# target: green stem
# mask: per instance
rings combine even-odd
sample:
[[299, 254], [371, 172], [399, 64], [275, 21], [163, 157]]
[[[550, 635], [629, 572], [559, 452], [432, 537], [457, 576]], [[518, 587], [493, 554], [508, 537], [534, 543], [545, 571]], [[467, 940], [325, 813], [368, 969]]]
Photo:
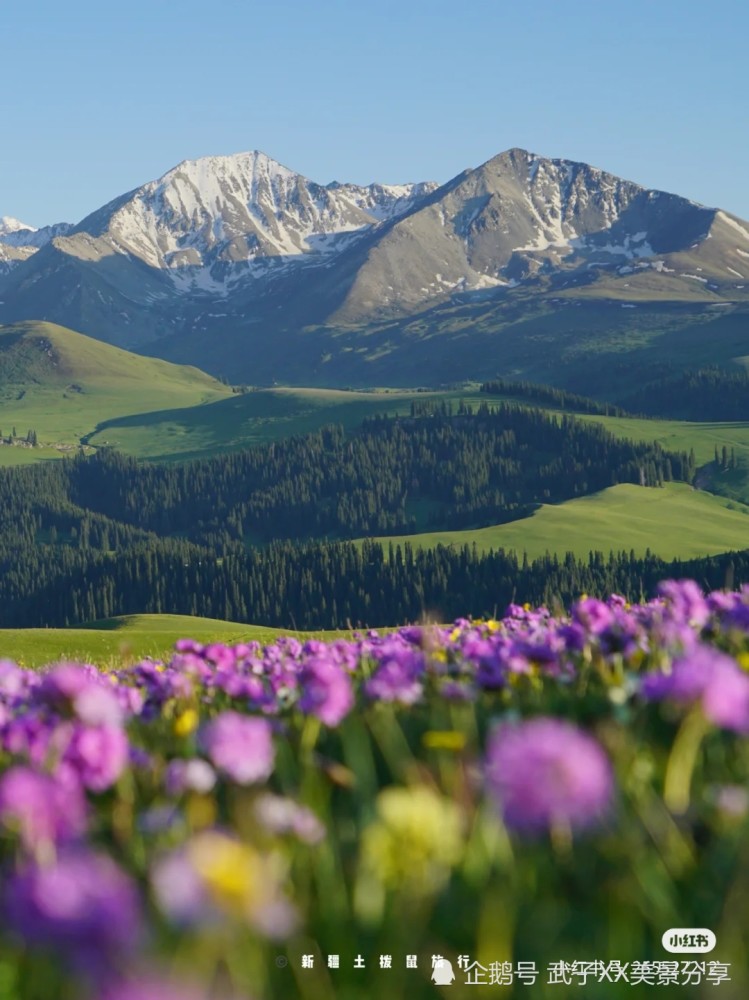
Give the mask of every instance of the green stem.
[[681, 815], [689, 808], [692, 777], [702, 740], [709, 729], [709, 723], [698, 705], [689, 712], [682, 722], [673, 744], [667, 766], [664, 787], [664, 800], [670, 812]]
[[321, 728], [321, 722], [316, 716], [310, 715], [306, 718], [301, 735], [300, 748], [304, 757], [308, 757], [314, 748], [318, 740]]

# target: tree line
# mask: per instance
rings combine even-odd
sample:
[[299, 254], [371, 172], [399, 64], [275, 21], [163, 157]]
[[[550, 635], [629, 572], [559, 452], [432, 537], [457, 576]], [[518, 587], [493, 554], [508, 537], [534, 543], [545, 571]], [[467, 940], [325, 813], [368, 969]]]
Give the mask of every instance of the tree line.
[[727, 371], [714, 367], [706, 367], [661, 379], [644, 387], [623, 400], [623, 406], [647, 415], [697, 421], [749, 421], [749, 374], [743, 371]]
[[110, 450], [35, 467], [0, 470], [0, 530], [22, 531], [43, 541], [54, 527], [58, 541], [82, 547], [119, 548], [138, 532], [181, 537], [218, 551], [277, 540], [340, 539], [438, 529], [479, 527], [527, 516], [539, 503], [564, 501], [625, 482], [656, 486], [671, 480], [691, 481], [695, 471], [694, 454], [667, 452], [660, 445], [619, 439], [600, 425], [503, 402], [474, 409], [464, 404], [454, 414], [446, 407], [412, 416], [371, 418], [351, 437], [339, 426], [258, 447], [179, 465], [142, 463]]
[[587, 560], [549, 555], [532, 561], [501, 550], [483, 553], [470, 546], [415, 549], [412, 545], [343, 542], [294, 544], [287, 542], [223, 556], [178, 539], [159, 539], [116, 552], [76, 549], [68, 546], [38, 545], [18, 558], [16, 549], [0, 543], [0, 627], [67, 626], [131, 613], [167, 613], [203, 616], [291, 629], [311, 629], [394, 625], [426, 619], [446, 622], [465, 615], [484, 616], [501, 614], [510, 602], [567, 606], [584, 593], [603, 597], [613, 592], [635, 601], [651, 596], [659, 579], [690, 576], [709, 589], [749, 582], [749, 551], [693, 560], [666, 562], [649, 554], [638, 558], [633, 553], [591, 554]]
[[489, 395], [499, 395], [522, 399], [541, 404], [546, 404], [559, 409], [588, 414], [624, 417], [634, 414], [612, 403], [604, 402], [559, 388], [523, 380], [510, 380], [499, 378], [480, 385], [480, 391]]
[[21, 626], [67, 625], [133, 612], [172, 612], [299, 628], [333, 627], [347, 622], [378, 623], [408, 621], [427, 611], [450, 616], [472, 609], [481, 613], [515, 594], [529, 600], [609, 587], [635, 593], [647, 577], [631, 560], [605, 572], [598, 563], [539, 561], [529, 564], [505, 553], [483, 556], [472, 550], [418, 550], [347, 544], [353, 536], [414, 529], [413, 505], [426, 503], [427, 520], [450, 528], [506, 520], [527, 513], [535, 503], [566, 499], [626, 481], [655, 486], [669, 479], [692, 479], [695, 456], [664, 451], [660, 446], [617, 439], [599, 425], [504, 403], [475, 410], [464, 404], [452, 413], [447, 406], [400, 418], [375, 417], [350, 437], [335, 425], [309, 435], [180, 465], [141, 463], [110, 450], [28, 467], [0, 469], [0, 623]]

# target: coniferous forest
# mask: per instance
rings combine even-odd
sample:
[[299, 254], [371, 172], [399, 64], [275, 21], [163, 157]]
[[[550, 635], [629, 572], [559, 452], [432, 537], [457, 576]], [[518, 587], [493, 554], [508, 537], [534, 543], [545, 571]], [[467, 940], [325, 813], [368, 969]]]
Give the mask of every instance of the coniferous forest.
[[[372, 419], [350, 437], [335, 425], [310, 435], [181, 465], [139, 463], [110, 450], [37, 466], [0, 470], [0, 626], [69, 625], [132, 612], [172, 612], [296, 628], [378, 625], [413, 620], [426, 613], [446, 618], [471, 610], [489, 613], [516, 597], [537, 602], [612, 589], [636, 597], [664, 574], [663, 563], [626, 554], [581, 563], [572, 558], [518, 562], [516, 555], [440, 548], [430, 551], [346, 542], [360, 536], [411, 531], [417, 527], [463, 528], [526, 517], [540, 502], [565, 500], [624, 482], [655, 486], [672, 479], [690, 481], [694, 474], [694, 456], [615, 438], [601, 426], [504, 403], [477, 409], [415, 406], [409, 417]], [[695, 574], [726, 574], [720, 561], [694, 569]]]
[[743, 371], [727, 371], [714, 367], [706, 367], [661, 379], [643, 389], [628, 396], [622, 403], [626, 408], [651, 416], [665, 416], [676, 419], [702, 421], [744, 421], [749, 419], [749, 375]]

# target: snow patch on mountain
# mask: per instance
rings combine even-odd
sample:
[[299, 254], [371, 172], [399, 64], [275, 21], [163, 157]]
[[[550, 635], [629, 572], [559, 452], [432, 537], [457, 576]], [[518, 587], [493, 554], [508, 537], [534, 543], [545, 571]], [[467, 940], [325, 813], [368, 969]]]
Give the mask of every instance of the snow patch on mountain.
[[27, 225], [14, 218], [8, 216], [0, 218], [0, 244], [7, 247], [40, 249], [57, 236], [65, 235], [73, 229], [72, 225], [67, 223], [60, 223], [38, 229]]
[[0, 239], [10, 234], [22, 231], [34, 232], [34, 228], [26, 224], [15, 218], [8, 216], [2, 216], [0, 219]]
[[749, 242], [749, 230], [747, 229], [734, 219], [724, 212], [718, 210], [717, 216], [721, 221], [727, 224], [739, 233], [745, 240]]
[[270, 258], [280, 258], [286, 264], [297, 263], [308, 257], [323, 258], [341, 252], [353, 238], [409, 210], [413, 204], [436, 188], [435, 183], [363, 186], [334, 183], [322, 187], [260, 152], [255, 151], [227, 156], [214, 156], [183, 162], [157, 180], [143, 186], [125, 200], [115, 203], [104, 227], [104, 237], [117, 252], [136, 256], [150, 266], [166, 272], [181, 291], [222, 292], [257, 271], [254, 265]]

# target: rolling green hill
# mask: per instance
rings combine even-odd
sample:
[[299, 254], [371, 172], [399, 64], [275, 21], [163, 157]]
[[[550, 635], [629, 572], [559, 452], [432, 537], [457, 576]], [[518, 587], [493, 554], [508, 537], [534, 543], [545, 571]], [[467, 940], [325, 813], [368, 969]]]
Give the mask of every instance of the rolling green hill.
[[[110, 444], [135, 457], [172, 461], [200, 457], [314, 431], [327, 424], [338, 423], [351, 430], [371, 415], [407, 413], [412, 401], [445, 400], [457, 404], [462, 400], [476, 406], [483, 402], [491, 404], [510, 397], [488, 396], [470, 388], [427, 392], [385, 390], [366, 392], [308, 388], [258, 389], [209, 404], [170, 410], [156, 410], [108, 420], [89, 440], [92, 445]], [[700, 483], [729, 497], [749, 502], [749, 422], [702, 422], [579, 415], [580, 419], [601, 422], [616, 436], [647, 442], [657, 440], [665, 449], [688, 452], [693, 447], [698, 465], [711, 464], [716, 446], [735, 450], [738, 466], [728, 477], [708, 469]]]
[[251, 446], [286, 437], [312, 432], [327, 424], [337, 423], [350, 430], [376, 414], [404, 414], [409, 412], [412, 400], [464, 398], [476, 404], [487, 399], [475, 391], [430, 392], [381, 390], [368, 392], [311, 388], [275, 388], [254, 390], [203, 406], [140, 413], [107, 421], [89, 439], [92, 445], [109, 444], [130, 455], [155, 460], [183, 460]]
[[590, 551], [634, 550], [637, 555], [644, 555], [647, 549], [664, 559], [697, 557], [749, 547], [749, 506], [696, 490], [686, 484], [670, 483], [661, 488], [648, 488], [622, 484], [592, 495], [557, 505], [542, 505], [531, 517], [506, 524], [471, 530], [429, 532], [421, 534], [381, 538], [376, 541], [425, 547], [437, 545], [476, 545], [480, 551], [502, 548], [526, 553], [532, 559], [549, 552], [563, 556], [568, 550], [585, 559]]
[[[25, 629], [0, 629], [0, 658], [10, 659], [29, 667], [36, 667], [64, 659], [103, 665], [135, 661], [147, 657], [161, 659], [168, 656], [178, 639], [188, 637], [204, 643], [219, 642], [230, 644], [255, 640], [268, 644], [283, 634], [293, 634], [283, 630], [190, 616], [145, 614], [123, 616], [75, 628]], [[318, 636], [327, 635], [333, 636], [338, 633], [314, 633]], [[313, 633], [293, 633], [306, 638]]]
[[5, 464], [58, 456], [68, 449], [76, 447], [103, 421], [152, 409], [156, 406], [176, 408], [195, 406], [223, 398], [232, 393], [226, 386], [197, 369], [139, 356], [50, 323], [29, 322], [0, 328], [0, 428], [5, 436], [10, 436], [14, 426], [21, 437], [30, 429], [35, 429], [40, 444], [60, 447], [32, 449], [6, 446], [0, 449], [0, 463]]

